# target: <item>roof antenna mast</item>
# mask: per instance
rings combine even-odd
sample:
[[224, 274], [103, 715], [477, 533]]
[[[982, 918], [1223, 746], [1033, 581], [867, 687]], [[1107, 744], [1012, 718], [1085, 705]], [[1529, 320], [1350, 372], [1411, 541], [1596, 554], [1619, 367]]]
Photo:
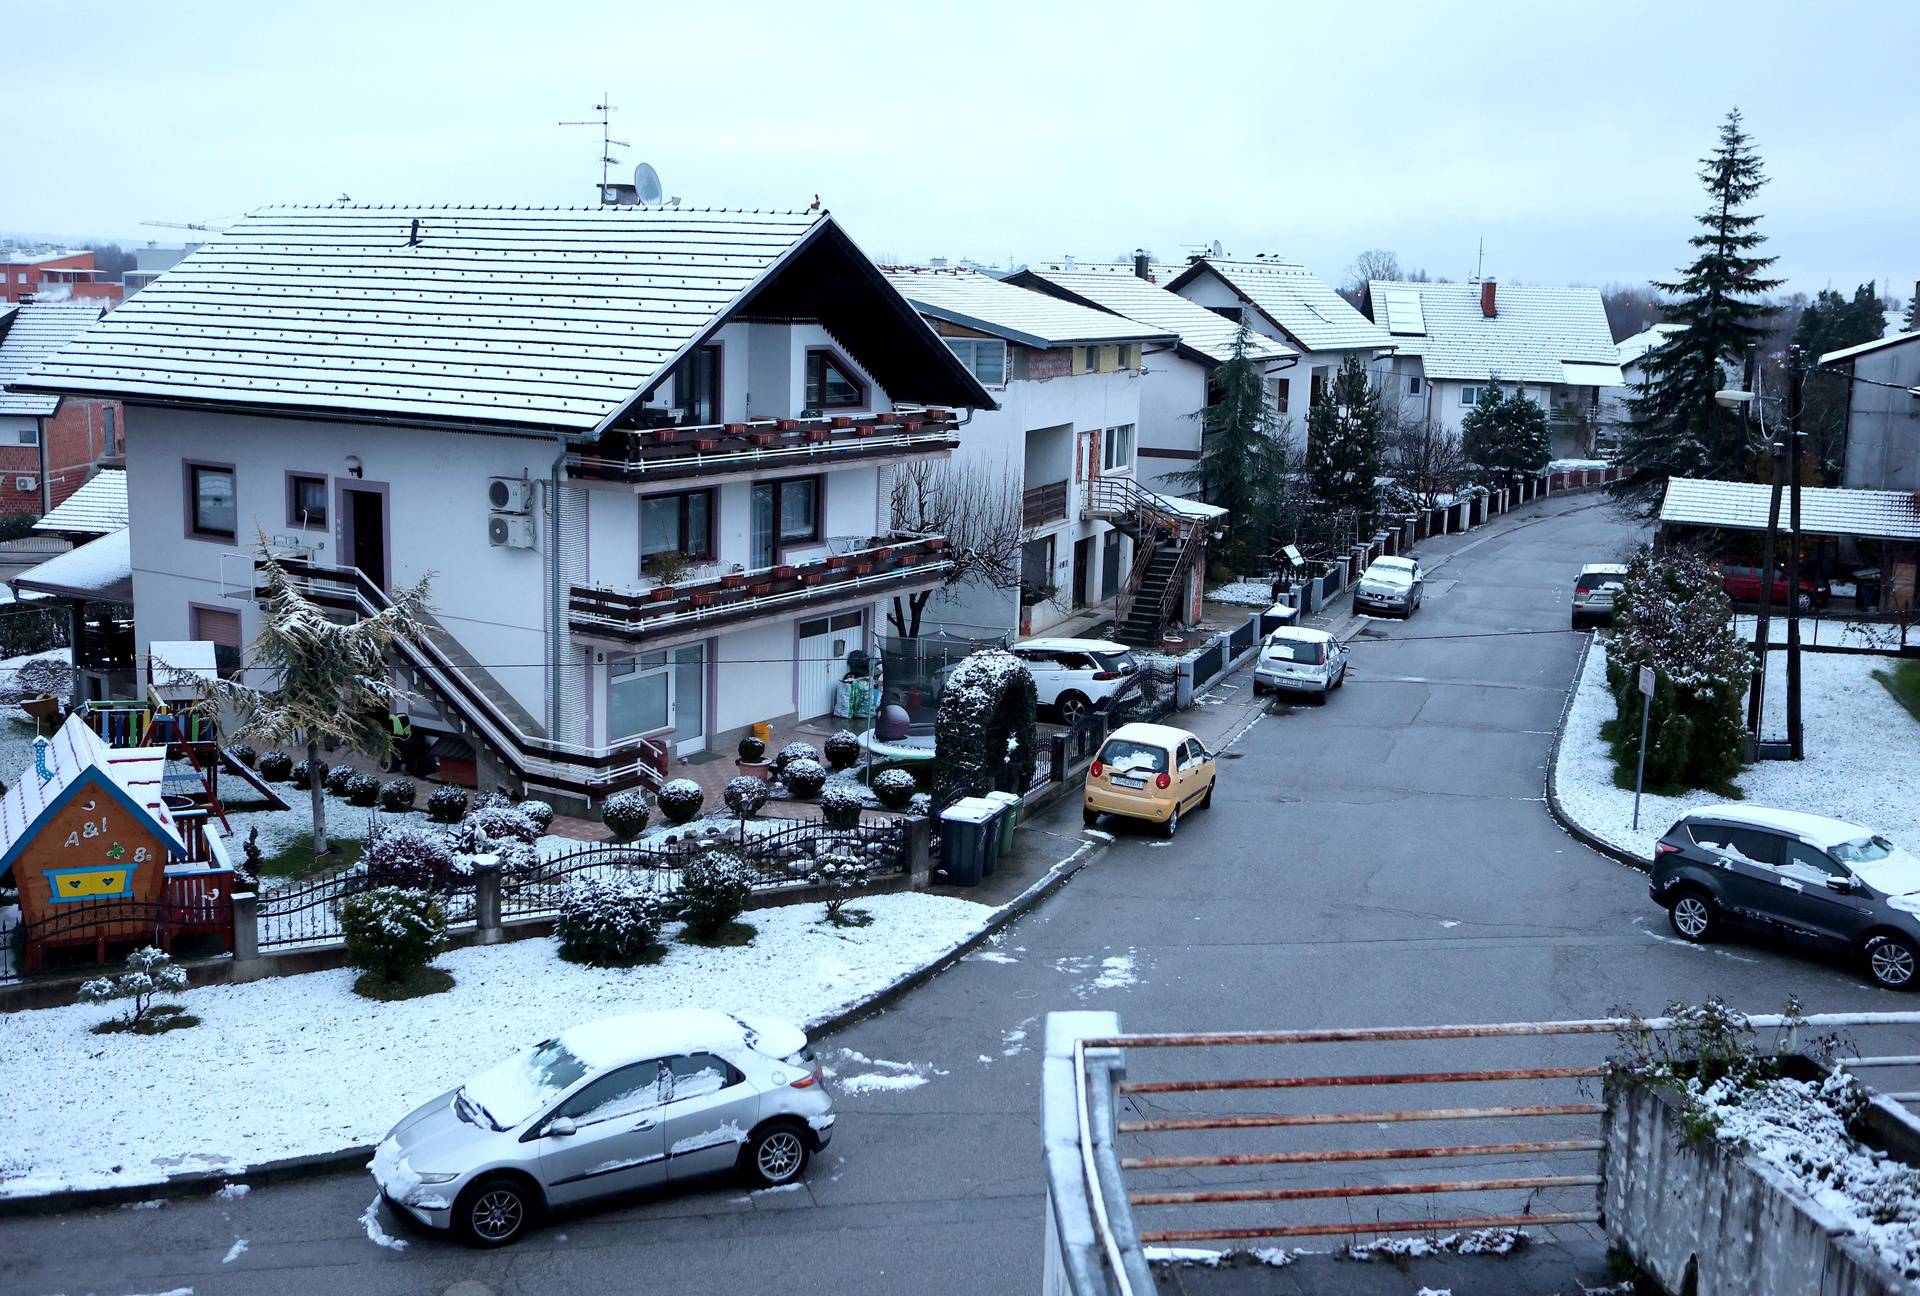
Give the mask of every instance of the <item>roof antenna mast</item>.
[[595, 119], [558, 122], [563, 126], [598, 126], [603, 134], [600, 161], [602, 173], [601, 183], [601, 202], [606, 205], [612, 201], [608, 196], [608, 168], [620, 162], [611, 155], [613, 147], [628, 148], [631, 143], [613, 138], [610, 133], [611, 113], [617, 109], [610, 102], [610, 92], [604, 91], [599, 101], [593, 106], [598, 115]]
[[1483, 277], [1484, 255], [1484, 237], [1479, 239], [1476, 263], [1476, 270], [1473, 282], [1477, 283], [1482, 281]]

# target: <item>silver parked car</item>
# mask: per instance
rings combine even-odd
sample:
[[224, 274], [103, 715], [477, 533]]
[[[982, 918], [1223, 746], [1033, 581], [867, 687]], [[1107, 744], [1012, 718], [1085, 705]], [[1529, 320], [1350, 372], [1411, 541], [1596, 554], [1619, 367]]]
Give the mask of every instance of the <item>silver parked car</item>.
[[502, 1246], [517, 1240], [544, 1209], [718, 1173], [741, 1171], [764, 1187], [795, 1182], [833, 1133], [834, 1109], [803, 1031], [792, 1025], [704, 1010], [675, 1010], [614, 1017], [568, 1029], [418, 1107], [377, 1146], [370, 1168], [386, 1200], [412, 1218], [477, 1246]]
[[1578, 630], [1587, 624], [1612, 624], [1617, 596], [1624, 588], [1625, 565], [1614, 563], [1584, 565], [1576, 579], [1571, 608], [1571, 628]]
[[1324, 702], [1333, 690], [1343, 686], [1347, 667], [1348, 650], [1324, 630], [1301, 627], [1284, 627], [1271, 632], [1263, 643], [1254, 671], [1253, 692], [1256, 697], [1268, 691], [1317, 695]]
[[1369, 565], [1356, 584], [1353, 599], [1356, 610], [1375, 610], [1398, 613], [1409, 618], [1422, 601], [1425, 575], [1416, 559], [1405, 557], [1381, 557]]

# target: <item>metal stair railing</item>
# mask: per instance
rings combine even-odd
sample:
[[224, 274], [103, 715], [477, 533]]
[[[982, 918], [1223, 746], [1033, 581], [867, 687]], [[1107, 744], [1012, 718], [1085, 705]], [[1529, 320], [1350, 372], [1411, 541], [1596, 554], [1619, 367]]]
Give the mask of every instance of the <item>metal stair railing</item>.
[[1205, 520], [1182, 512], [1163, 495], [1141, 486], [1133, 477], [1097, 476], [1086, 482], [1082, 514], [1138, 517], [1140, 534], [1136, 539], [1134, 559], [1127, 579], [1116, 596], [1116, 626], [1128, 621], [1134, 602], [1162, 543], [1178, 543], [1180, 548], [1155, 612], [1153, 636], [1158, 641], [1172, 620], [1188, 574], [1206, 547], [1209, 532]]

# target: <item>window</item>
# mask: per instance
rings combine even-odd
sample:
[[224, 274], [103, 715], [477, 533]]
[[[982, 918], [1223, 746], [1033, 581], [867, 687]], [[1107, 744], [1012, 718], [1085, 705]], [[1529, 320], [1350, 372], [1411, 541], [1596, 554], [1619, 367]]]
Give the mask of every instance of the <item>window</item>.
[[190, 463], [187, 467], [187, 487], [190, 534], [197, 537], [233, 541], [237, 531], [237, 508], [233, 467]]
[[1325, 367], [1313, 369], [1310, 381], [1310, 406], [1316, 406], [1321, 403], [1328, 380], [1329, 369]]
[[672, 1080], [671, 1101], [677, 1101], [710, 1095], [742, 1081], [744, 1077], [724, 1060], [709, 1054], [669, 1057], [667, 1067]]
[[118, 430], [117, 421], [118, 407], [110, 405], [103, 410], [103, 421], [105, 453], [110, 456], [121, 453], [117, 443]]
[[1798, 865], [1828, 876], [1848, 877], [1848, 870], [1817, 848], [1795, 841], [1786, 842], [1786, 866]]
[[327, 478], [321, 474], [288, 474], [288, 526], [301, 529], [324, 529], [328, 526]]
[[760, 567], [772, 565], [780, 548], [818, 541], [821, 533], [821, 478], [808, 477], [754, 484], [751, 503], [751, 543], [754, 565]]
[[1124, 471], [1132, 466], [1135, 429], [1133, 425], [1123, 425], [1106, 431], [1103, 446], [1103, 470], [1109, 472]]
[[1046, 536], [1024, 543], [1022, 550], [1019, 597], [1022, 604], [1029, 606], [1051, 598], [1056, 591], [1052, 583], [1055, 549], [1053, 536]]
[[721, 350], [720, 346], [703, 346], [691, 353], [675, 370], [675, 391], [674, 402], [682, 411], [680, 422], [682, 426], [709, 425], [722, 421]]
[[1697, 844], [1723, 854], [1770, 866], [1779, 863], [1782, 840], [1774, 834], [1760, 830], [1711, 824], [1694, 824], [1690, 830]]
[[564, 1102], [554, 1114], [585, 1125], [632, 1115], [659, 1106], [664, 1099], [661, 1064], [655, 1060], [619, 1068], [589, 1083]]
[[1479, 398], [1482, 387], [1478, 385], [1463, 384], [1460, 392], [1462, 408], [1470, 407], [1478, 403]]
[[806, 364], [805, 404], [812, 409], [859, 407], [866, 403], [865, 385], [839, 357], [828, 351], [814, 350], [807, 353]]
[[944, 338], [949, 347], [983, 386], [1001, 386], [1007, 382], [1007, 343], [998, 339]]
[[38, 446], [40, 439], [40, 433], [37, 426], [32, 428], [23, 428], [18, 430], [18, 444], [24, 446]]
[[1290, 380], [1282, 378], [1275, 381], [1275, 409], [1278, 414], [1285, 415], [1289, 413], [1290, 393]]
[[673, 494], [643, 497], [640, 501], [640, 554], [642, 569], [646, 569], [649, 559], [660, 554], [682, 554], [689, 558], [705, 560], [713, 558], [713, 494], [711, 489]]
[[1139, 344], [1122, 344], [1118, 349], [1118, 359], [1119, 367], [1124, 370], [1139, 369], [1141, 365]]
[[1113, 773], [1138, 775], [1148, 773], [1168, 773], [1170, 766], [1169, 751], [1164, 748], [1136, 741], [1115, 738], [1109, 740], [1101, 749], [1098, 760]]
[[1243, 323], [1243, 307], [1237, 304], [1229, 306], [1216, 306], [1208, 307], [1212, 312], [1236, 323]]
[[1084, 349], [1084, 373], [1100, 373], [1101, 365], [1101, 348], [1097, 346], [1089, 346]]
[[38, 483], [36, 478], [31, 476], [16, 476], [15, 481], [15, 487], [17, 491], [25, 492], [36, 491]]
[[642, 655], [609, 659], [609, 735], [612, 740], [657, 733], [668, 728], [673, 723], [672, 684], [667, 667], [667, 654], [663, 651]]
[[1408, 389], [1409, 396], [1416, 396], [1420, 394], [1422, 385], [1422, 378], [1420, 374], [1416, 373], [1409, 376]]

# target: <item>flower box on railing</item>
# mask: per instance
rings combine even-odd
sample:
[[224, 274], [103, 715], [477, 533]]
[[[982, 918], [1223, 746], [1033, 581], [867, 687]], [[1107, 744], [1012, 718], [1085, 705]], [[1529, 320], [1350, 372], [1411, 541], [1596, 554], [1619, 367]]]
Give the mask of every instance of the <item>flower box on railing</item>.
[[775, 421], [775, 429], [780, 432], [789, 432], [798, 430], [800, 425], [798, 419], [782, 418]]
[[650, 443], [658, 444], [671, 442], [676, 438], [678, 430], [669, 426], [647, 430], [644, 434]]
[[830, 426], [834, 429], [846, 429], [852, 427], [854, 422], [851, 416], [839, 415], [830, 417]]
[[827, 441], [830, 435], [830, 428], [811, 426], [804, 430], [804, 440], [809, 443], [819, 443]]
[[729, 436], [739, 437], [746, 434], [748, 430], [748, 424], [741, 422], [731, 422], [724, 425], [725, 432]]
[[770, 431], [757, 431], [749, 435], [749, 439], [752, 444], [759, 446], [769, 446], [775, 443], [778, 434]]
[[688, 601], [690, 606], [696, 608], [709, 607], [713, 605], [715, 596], [711, 591], [697, 591], [689, 594]]
[[771, 569], [771, 576], [775, 579], [787, 579], [795, 576], [795, 567], [790, 564], [778, 564]]
[[930, 537], [922, 542], [929, 551], [937, 552], [947, 547], [948, 541], [943, 537]]
[[747, 583], [745, 575], [741, 573], [727, 573], [720, 578], [720, 583], [723, 589], [733, 590], [743, 588]]
[[808, 586], [820, 584], [827, 573], [823, 568], [813, 567], [798, 572], [798, 577], [801, 583]]
[[857, 576], [869, 574], [873, 571], [873, 564], [868, 561], [857, 560], [850, 563], [849, 567], [852, 573]]
[[647, 591], [647, 602], [654, 603], [667, 601], [675, 598], [676, 590], [671, 586], [657, 586]]
[[827, 560], [827, 566], [829, 570], [840, 570], [850, 565], [852, 559], [845, 555], [834, 555]]

